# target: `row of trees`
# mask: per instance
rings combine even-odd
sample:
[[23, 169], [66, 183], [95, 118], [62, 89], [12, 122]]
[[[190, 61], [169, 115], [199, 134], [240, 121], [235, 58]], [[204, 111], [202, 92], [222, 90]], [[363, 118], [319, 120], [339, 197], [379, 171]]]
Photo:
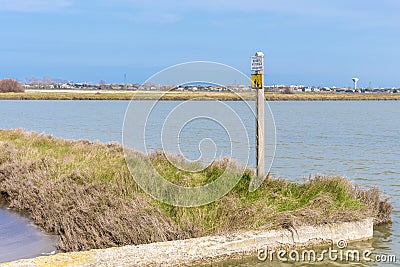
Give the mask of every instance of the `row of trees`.
[[2, 79], [4, 80], [0, 80], [0, 93], [11, 92], [24, 92], [24, 89], [22, 85], [17, 81], [13, 79]]
[[42, 79], [33, 77], [30, 77], [26, 78], [26, 80], [27, 84], [32, 85], [46, 85], [67, 83], [68, 81], [62, 79], [49, 77], [50, 76], [46, 76]]

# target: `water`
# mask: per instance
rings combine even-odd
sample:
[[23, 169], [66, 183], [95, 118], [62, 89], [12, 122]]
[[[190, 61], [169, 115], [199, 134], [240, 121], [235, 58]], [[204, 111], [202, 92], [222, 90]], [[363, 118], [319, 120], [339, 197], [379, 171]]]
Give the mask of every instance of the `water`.
[[[335, 174], [344, 176], [357, 183], [367, 187], [377, 185], [390, 197], [394, 207], [393, 219], [394, 223], [375, 229], [374, 238], [369, 244], [378, 253], [398, 255], [400, 235], [399, 216], [400, 200], [399, 195], [400, 179], [400, 103], [395, 101], [340, 101], [324, 102], [316, 101], [314, 102], [270, 102], [276, 124], [277, 140], [276, 155], [271, 170], [274, 175], [294, 180], [299, 180], [312, 174]], [[31, 131], [43, 132], [68, 139], [87, 139], [105, 142], [115, 141], [120, 142], [124, 113], [129, 101], [0, 101], [0, 128], [24, 128]], [[201, 131], [205, 126], [204, 122], [195, 122], [182, 130], [182, 152], [190, 158], [195, 159], [199, 156], [198, 141], [211, 136], [221, 148], [221, 155], [227, 154], [229, 143], [224, 138], [225, 134], [218, 125], [208, 124], [206, 131]], [[160, 114], [159, 121], [155, 120], [149, 127], [150, 132], [146, 136], [146, 141], [149, 147], [157, 148], [160, 144], [156, 133], [150, 130], [159, 128], [166, 114]], [[266, 265], [253, 259], [225, 264], [245, 266]], [[254, 121], [249, 114], [244, 121], [250, 137], [254, 135]], [[180, 102], [168, 101], [160, 103], [161, 113], [170, 110]], [[225, 102], [236, 111], [243, 112], [241, 102]], [[254, 140], [250, 139], [250, 147], [252, 155], [254, 150]], [[249, 165], [254, 167], [254, 157], [250, 157]], [[355, 243], [355, 247], [362, 247], [364, 243]], [[392, 266], [381, 262], [380, 266]], [[206, 109], [208, 102], [203, 102]]]
[[25, 258], [29, 258], [42, 255], [50, 254], [56, 252], [56, 243], [58, 238], [54, 236], [44, 234], [34, 225], [28, 219], [6, 209], [0, 209], [0, 262], [10, 261]]

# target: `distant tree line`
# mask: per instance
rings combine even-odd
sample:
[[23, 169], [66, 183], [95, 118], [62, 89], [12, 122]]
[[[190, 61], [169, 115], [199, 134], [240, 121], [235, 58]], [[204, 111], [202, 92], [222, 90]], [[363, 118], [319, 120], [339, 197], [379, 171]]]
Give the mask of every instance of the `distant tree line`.
[[33, 77], [30, 77], [26, 78], [26, 84], [31, 85], [29, 86], [40, 88], [45, 88], [51, 85], [55, 86], [58, 85], [63, 84], [69, 82], [67, 81], [62, 79], [49, 77], [50, 76], [46, 76], [42, 79]]
[[0, 93], [13, 92], [24, 92], [24, 89], [22, 85], [17, 81], [13, 79], [2, 79], [4, 80], [0, 80]]

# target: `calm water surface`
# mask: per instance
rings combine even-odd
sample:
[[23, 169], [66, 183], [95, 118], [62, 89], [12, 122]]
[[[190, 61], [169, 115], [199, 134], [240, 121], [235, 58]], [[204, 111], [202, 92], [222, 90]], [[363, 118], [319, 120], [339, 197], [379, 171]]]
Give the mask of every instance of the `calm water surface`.
[[58, 238], [55, 236], [45, 234], [37, 227], [26, 218], [11, 211], [6, 209], [0, 209], [0, 262], [16, 260], [23, 258], [27, 258], [54, 253], [56, 252], [56, 243]]
[[[375, 230], [374, 239], [368, 242], [352, 244], [357, 248], [371, 248], [377, 253], [397, 255], [400, 261], [399, 227], [400, 191], [400, 102], [392, 101], [342, 101], [322, 102], [270, 102], [276, 124], [277, 140], [276, 155], [271, 170], [272, 174], [295, 180], [299, 180], [312, 174], [338, 174], [366, 187], [377, 185], [390, 197], [394, 205], [393, 224], [380, 227]], [[129, 101], [0, 101], [0, 128], [22, 128], [70, 139], [83, 139], [98, 140], [102, 142], [120, 141], [124, 114]], [[217, 155], [225, 155], [229, 150], [229, 141], [219, 126], [199, 121], [186, 128], [182, 133], [182, 152], [190, 158], [198, 158], [198, 141], [205, 137], [213, 138], [221, 152]], [[159, 129], [164, 115], [180, 102], [167, 101], [160, 104], [160, 121], [156, 120], [149, 125], [150, 132], [145, 138], [150, 148], [161, 148], [156, 132], [151, 132], [151, 129]], [[254, 136], [254, 119], [247, 113], [240, 102], [225, 102], [244, 117], [243, 119], [250, 136]], [[270, 264], [260, 262], [256, 259], [246, 259], [246, 260], [224, 263], [220, 266], [265, 266]], [[9, 246], [18, 247], [25, 243], [17, 240]], [[254, 154], [254, 141], [251, 140], [251, 155]], [[381, 263], [377, 266], [391, 266], [395, 264]], [[254, 157], [249, 162], [250, 166], [254, 166]], [[207, 109], [207, 101], [203, 105]]]

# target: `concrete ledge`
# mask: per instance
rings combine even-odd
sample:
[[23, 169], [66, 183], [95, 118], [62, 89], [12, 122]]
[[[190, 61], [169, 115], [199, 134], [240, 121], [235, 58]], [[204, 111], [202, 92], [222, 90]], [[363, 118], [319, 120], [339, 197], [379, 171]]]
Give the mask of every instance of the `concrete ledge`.
[[255, 255], [258, 249], [268, 246], [268, 248], [277, 248], [286, 245], [304, 246], [343, 240], [349, 241], [370, 239], [373, 235], [373, 218], [361, 220], [362, 221], [322, 225], [316, 227], [306, 226], [293, 229], [270, 231], [249, 231], [220, 236], [212, 236], [182, 240], [154, 243], [135, 246], [126, 246], [117, 248], [99, 249], [82, 252], [64, 253], [1, 264], [2, 267], [10, 266], [177, 266], [197, 264], [249, 255]]

